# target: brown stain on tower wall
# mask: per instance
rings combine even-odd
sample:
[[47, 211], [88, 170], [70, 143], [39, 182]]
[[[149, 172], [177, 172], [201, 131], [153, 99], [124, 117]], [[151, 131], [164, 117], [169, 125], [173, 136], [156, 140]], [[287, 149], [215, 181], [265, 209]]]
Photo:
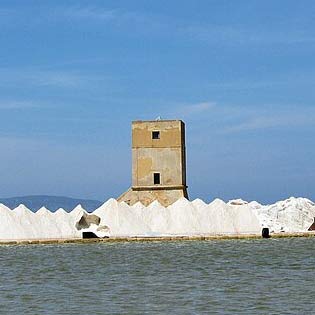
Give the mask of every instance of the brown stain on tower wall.
[[150, 175], [152, 168], [153, 162], [152, 158], [146, 157], [140, 157], [138, 160], [138, 165], [141, 165], [141, 167], [138, 167], [138, 170], [137, 175], [138, 179], [142, 179]]

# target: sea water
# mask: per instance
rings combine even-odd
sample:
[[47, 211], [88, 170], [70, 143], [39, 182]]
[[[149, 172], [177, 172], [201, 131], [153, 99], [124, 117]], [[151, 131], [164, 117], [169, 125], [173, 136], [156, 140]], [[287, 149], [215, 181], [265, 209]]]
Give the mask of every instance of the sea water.
[[165, 314], [314, 314], [315, 298], [315, 238], [287, 238], [283, 239], [156, 242], [141, 242], [46, 245], [6, 246], [0, 247], [0, 314]]

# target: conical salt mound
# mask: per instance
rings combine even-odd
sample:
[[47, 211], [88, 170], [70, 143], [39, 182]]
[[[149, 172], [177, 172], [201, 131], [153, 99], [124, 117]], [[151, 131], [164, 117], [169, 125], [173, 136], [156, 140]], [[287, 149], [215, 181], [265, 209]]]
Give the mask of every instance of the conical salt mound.
[[10, 208], [5, 205], [1, 203], [0, 204], [0, 208], [4, 209], [11, 210]]
[[35, 214], [37, 218], [36, 219], [36, 238], [41, 239], [54, 239], [63, 238], [63, 234], [62, 227], [59, 227], [55, 215], [45, 207], [41, 207]]
[[24, 205], [22, 204], [20, 204], [20, 205], [12, 210], [13, 213], [20, 216], [25, 215], [30, 215], [34, 214], [33, 212]]
[[132, 208], [134, 209], [138, 209], [142, 210], [142, 209], [146, 208], [145, 205], [144, 205], [139, 201], [133, 205]]
[[171, 234], [178, 235], [186, 235], [199, 234], [199, 228], [198, 230], [199, 224], [198, 216], [195, 215], [196, 213], [195, 209], [192, 204], [186, 198], [181, 198], [173, 204], [167, 208], [169, 212], [169, 223], [167, 227], [167, 231]]
[[209, 202], [209, 206], [214, 207], [222, 207], [226, 206], [226, 203], [222, 200], [217, 198], [215, 199], [210, 203]]
[[5, 206], [1, 204], [0, 205], [0, 216], [1, 220], [0, 229], [0, 240], [12, 239], [16, 239], [16, 235], [19, 235], [18, 227], [15, 222], [13, 217], [12, 210]]
[[80, 220], [84, 214], [88, 214], [87, 213], [85, 210], [81, 205], [79, 205], [75, 207], [69, 214], [73, 219], [76, 222], [80, 221]]
[[117, 208], [119, 203], [118, 203], [116, 199], [110, 198], [112, 199], [110, 199], [100, 206], [100, 207], [93, 211], [93, 214], [97, 215], [101, 217], [107, 209], [113, 208]]
[[143, 221], [141, 216], [137, 211], [133, 211], [132, 207], [129, 206], [125, 203], [118, 203], [115, 199], [111, 199], [93, 212], [93, 213], [101, 218], [100, 226], [108, 226], [110, 231], [110, 236], [125, 236], [146, 235], [149, 229]]
[[14, 225], [14, 232], [15, 230], [14, 236], [18, 238], [19, 239], [33, 239], [37, 238], [37, 225], [38, 223], [36, 214], [34, 213], [25, 206], [21, 204], [21, 205], [12, 210], [11, 214], [13, 219]]
[[37, 215], [41, 215], [43, 216], [52, 214], [52, 212], [45, 207], [42, 207], [36, 211], [35, 214]]
[[258, 217], [250, 207], [248, 207], [248, 203], [243, 203], [241, 204], [232, 206], [230, 210], [231, 210], [231, 216], [233, 217], [234, 233], [237, 234], [254, 234], [256, 233], [262, 229], [262, 225], [259, 221]]
[[73, 210], [69, 212], [70, 214], [75, 216], [79, 215], [83, 213], [87, 213], [85, 209], [80, 205], [80, 204], [76, 206]]
[[57, 209], [54, 213], [54, 215], [59, 216], [57, 215], [62, 216], [66, 216], [68, 213], [62, 208]]
[[191, 202], [193, 206], [197, 209], [205, 209], [207, 206], [207, 204], [202, 200], [198, 198], [196, 199]]
[[219, 199], [216, 199], [208, 205], [208, 209], [209, 228], [208, 228], [211, 234], [234, 234], [234, 230], [233, 219], [231, 215], [231, 211], [230, 206], [226, 204], [226, 203]]
[[158, 235], [162, 235], [166, 234], [166, 232], [168, 221], [167, 211], [165, 207], [163, 206], [156, 200], [151, 203], [148, 207], [143, 208], [141, 217], [144, 222], [148, 227], [148, 233], [153, 236]]

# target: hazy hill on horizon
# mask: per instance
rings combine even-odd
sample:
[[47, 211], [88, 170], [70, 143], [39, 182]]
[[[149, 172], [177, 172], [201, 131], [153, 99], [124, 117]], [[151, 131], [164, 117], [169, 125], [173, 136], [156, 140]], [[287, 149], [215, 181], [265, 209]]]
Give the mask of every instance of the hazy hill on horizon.
[[68, 212], [75, 208], [77, 205], [81, 204], [84, 209], [89, 212], [93, 211], [99, 207], [103, 202], [97, 200], [83, 199], [79, 199], [61, 196], [36, 195], [30, 196], [22, 196], [6, 198], [0, 198], [0, 203], [1, 203], [10, 208], [13, 209], [22, 204], [23, 204], [31, 210], [35, 212], [43, 206], [53, 212], [60, 208], [62, 208]]

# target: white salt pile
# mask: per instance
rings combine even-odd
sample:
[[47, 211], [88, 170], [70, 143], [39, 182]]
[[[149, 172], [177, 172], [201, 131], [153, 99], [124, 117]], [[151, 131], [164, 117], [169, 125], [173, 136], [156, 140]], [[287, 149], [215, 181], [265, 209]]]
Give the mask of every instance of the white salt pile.
[[312, 225], [315, 215], [315, 206], [313, 202], [304, 198], [292, 198], [265, 206], [255, 202], [247, 202], [240, 199], [230, 201], [226, 203], [218, 199], [208, 204], [199, 199], [191, 202], [183, 198], [168, 207], [164, 207], [156, 201], [146, 207], [140, 203], [130, 206], [124, 203], [119, 203], [114, 199], [109, 200], [91, 214], [87, 213], [80, 205], [67, 214], [62, 208], [53, 213], [43, 207], [35, 213], [22, 205], [12, 210], [0, 203], [0, 240], [17, 240], [77, 238], [81, 238], [84, 231], [90, 231], [100, 237], [109, 236], [188, 236], [221, 234], [219, 235], [260, 234], [262, 227], [268, 227], [273, 232], [304, 232]]
[[271, 232], [303, 232], [307, 231], [314, 221], [315, 213], [315, 204], [311, 200], [304, 198], [296, 198], [292, 197], [286, 200], [277, 202], [271, 205], [261, 205], [256, 202], [249, 203], [249, 205], [257, 215], [262, 225], [271, 229]]

